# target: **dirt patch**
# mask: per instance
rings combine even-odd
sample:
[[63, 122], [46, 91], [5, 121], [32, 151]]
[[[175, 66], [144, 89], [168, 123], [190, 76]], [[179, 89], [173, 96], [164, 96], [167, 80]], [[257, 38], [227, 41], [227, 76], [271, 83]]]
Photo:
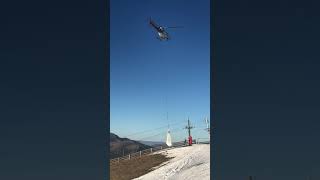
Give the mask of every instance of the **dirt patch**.
[[118, 163], [114, 163], [110, 164], [110, 179], [113, 180], [130, 180], [141, 176], [153, 170], [152, 168], [158, 166], [164, 162], [165, 162], [172, 158], [169, 158], [164, 155], [160, 154], [153, 154], [155, 155], [150, 155], [142, 156], [141, 158], [137, 158], [130, 160], [121, 161]]

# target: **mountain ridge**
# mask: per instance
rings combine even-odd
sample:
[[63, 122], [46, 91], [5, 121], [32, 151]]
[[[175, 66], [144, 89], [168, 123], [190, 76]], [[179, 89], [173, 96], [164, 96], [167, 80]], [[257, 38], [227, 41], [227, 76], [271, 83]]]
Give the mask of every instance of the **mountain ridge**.
[[123, 156], [129, 154], [144, 150], [145, 149], [151, 148], [153, 147], [142, 143], [138, 141], [132, 140], [128, 138], [122, 138], [115, 134], [110, 132], [110, 137], [109, 141], [110, 145], [110, 159], [115, 158]]

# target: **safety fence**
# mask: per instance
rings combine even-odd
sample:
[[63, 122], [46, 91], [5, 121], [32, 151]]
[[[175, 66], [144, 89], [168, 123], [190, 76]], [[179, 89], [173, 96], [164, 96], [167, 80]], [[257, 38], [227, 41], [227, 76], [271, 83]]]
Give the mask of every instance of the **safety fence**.
[[197, 138], [196, 143], [197, 144], [210, 144], [210, 138]]
[[184, 140], [180, 142], [174, 142], [171, 147], [165, 146], [159, 146], [146, 149], [133, 153], [120, 157], [112, 159], [110, 159], [110, 163], [117, 163], [124, 160], [129, 160], [139, 158], [145, 155], [150, 154], [154, 152], [159, 151], [166, 149], [166, 150], [169, 149], [180, 147], [186, 146], [187, 145]]
[[[116, 158], [110, 159], [110, 163], [117, 163], [121, 161], [128, 160], [130, 160], [142, 157], [142, 156], [163, 150], [167, 150], [175, 148], [187, 146], [188, 145], [186, 141], [182, 141], [178, 142], [174, 142], [171, 147], [165, 146], [159, 146], [146, 149], [120, 157]], [[199, 138], [195, 141], [193, 141], [193, 143], [198, 144], [210, 144], [210, 138], [208, 142], [206, 139], [207, 138]]]

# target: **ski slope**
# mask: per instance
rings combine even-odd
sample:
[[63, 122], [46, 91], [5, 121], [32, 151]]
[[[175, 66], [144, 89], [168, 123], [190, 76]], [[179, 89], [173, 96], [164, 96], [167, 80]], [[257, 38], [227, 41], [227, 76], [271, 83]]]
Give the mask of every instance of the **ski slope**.
[[174, 157], [160, 166], [153, 169], [156, 169], [140, 177], [133, 179], [136, 180], [195, 180], [210, 180], [210, 144], [195, 144], [191, 146], [171, 149], [157, 153], [163, 154], [169, 157]]

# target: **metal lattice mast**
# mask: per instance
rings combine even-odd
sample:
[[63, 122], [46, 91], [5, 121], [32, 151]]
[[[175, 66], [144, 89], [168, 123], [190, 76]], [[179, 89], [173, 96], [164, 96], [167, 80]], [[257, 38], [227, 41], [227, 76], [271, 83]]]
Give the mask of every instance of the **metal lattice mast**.
[[188, 116], [188, 125], [184, 128], [188, 130], [188, 134], [190, 138], [191, 136], [191, 129], [195, 128], [192, 126], [191, 127], [190, 121]]

